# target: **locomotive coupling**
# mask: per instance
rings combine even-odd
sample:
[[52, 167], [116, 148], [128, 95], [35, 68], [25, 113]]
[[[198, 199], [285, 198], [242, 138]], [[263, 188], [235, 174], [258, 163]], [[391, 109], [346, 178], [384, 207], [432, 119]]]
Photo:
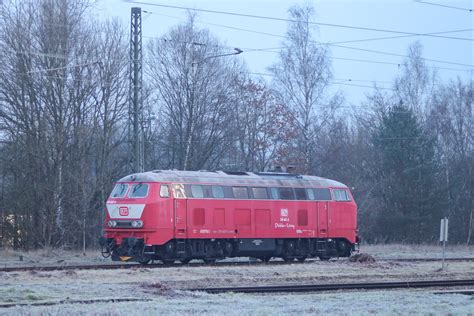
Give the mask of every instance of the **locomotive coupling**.
[[107, 238], [102, 236], [100, 237], [99, 238], [99, 245], [102, 247], [106, 247], [110, 249], [112, 249], [115, 245], [114, 239], [112, 238]]
[[128, 237], [127, 238], [123, 238], [121, 244], [113, 249], [112, 256], [112, 261], [128, 261], [132, 259], [142, 258], [144, 249], [144, 238]]

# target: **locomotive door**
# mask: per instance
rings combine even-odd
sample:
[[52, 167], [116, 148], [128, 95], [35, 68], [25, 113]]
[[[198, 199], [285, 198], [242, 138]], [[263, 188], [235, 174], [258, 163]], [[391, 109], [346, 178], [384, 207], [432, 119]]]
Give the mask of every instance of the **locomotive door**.
[[328, 221], [329, 203], [327, 202], [318, 202], [318, 229], [318, 233], [319, 237], [327, 237], [328, 233]]
[[178, 238], [186, 238], [187, 236], [187, 216], [186, 211], [187, 207], [187, 200], [185, 199], [177, 199], [179, 198], [175, 199], [174, 208], [174, 223], [175, 237]]

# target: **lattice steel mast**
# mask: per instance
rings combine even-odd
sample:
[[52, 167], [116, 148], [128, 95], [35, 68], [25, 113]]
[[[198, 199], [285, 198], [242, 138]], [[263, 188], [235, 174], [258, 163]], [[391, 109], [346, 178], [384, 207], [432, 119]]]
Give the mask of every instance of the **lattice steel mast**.
[[143, 121], [143, 117], [142, 74], [142, 27], [141, 8], [137, 7], [131, 8], [130, 52], [130, 77], [129, 110], [130, 120], [129, 129], [130, 127], [129, 135], [133, 147], [134, 169], [135, 172], [144, 172], [144, 142]]

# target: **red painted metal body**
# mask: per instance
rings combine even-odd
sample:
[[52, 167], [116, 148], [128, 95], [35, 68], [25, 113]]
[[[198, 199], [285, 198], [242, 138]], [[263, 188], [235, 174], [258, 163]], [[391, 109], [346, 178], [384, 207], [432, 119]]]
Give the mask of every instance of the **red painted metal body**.
[[[126, 177], [118, 183], [137, 184], [149, 184], [148, 196], [140, 198], [109, 198], [107, 202], [106, 224], [110, 219], [118, 221], [138, 219], [143, 220], [143, 228], [111, 228], [105, 225], [105, 238], [114, 238], [115, 244], [120, 244], [123, 238], [136, 237], [144, 240], [145, 245], [162, 245], [173, 239], [195, 239], [270, 238], [342, 238], [354, 245], [357, 241], [357, 207], [347, 187], [334, 181], [323, 187], [331, 189], [332, 200], [324, 201], [308, 200], [246, 199], [222, 198], [192, 198], [176, 197], [177, 193], [173, 189], [174, 184], [189, 185], [194, 183], [214, 185], [231, 186], [225, 177], [218, 178], [209, 183], [205, 181], [193, 182], [196, 178], [177, 178], [175, 182], [165, 178], [161, 181], [150, 181], [147, 177], [130, 181]], [[346, 190], [351, 201], [335, 201], [333, 189]], [[280, 186], [315, 188], [313, 184], [300, 181], [295, 185], [280, 180]], [[160, 197], [160, 191], [161, 186], [168, 186], [170, 197]], [[254, 185], [279, 187], [277, 182], [267, 184], [263, 181], [256, 180]]]

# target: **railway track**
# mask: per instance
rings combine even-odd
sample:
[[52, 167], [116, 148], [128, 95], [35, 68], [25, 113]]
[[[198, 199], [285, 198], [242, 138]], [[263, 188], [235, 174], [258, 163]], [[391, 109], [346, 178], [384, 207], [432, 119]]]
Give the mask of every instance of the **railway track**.
[[240, 293], [283, 293], [306, 292], [339, 291], [337, 290], [374, 290], [410, 288], [411, 289], [418, 288], [447, 287], [474, 286], [474, 279], [469, 279], [467, 280], [440, 280], [418, 281], [388, 282], [364, 283], [323, 284], [293, 285], [262, 286], [248, 287], [228, 287], [206, 288], [196, 288], [186, 289], [189, 291], [201, 291], [214, 294], [231, 292]]
[[[158, 264], [153, 264], [143, 265], [135, 263], [95, 264], [71, 265], [56, 265], [34, 266], [22, 266], [0, 267], [0, 272], [10, 272], [33, 271], [49, 271], [72, 270], [111, 270], [116, 269], [159, 268], [186, 267], [219, 266], [219, 267], [234, 266], [263, 265], [279, 265], [302, 264], [310, 264], [318, 259], [310, 259], [304, 262], [300, 262], [296, 261], [292, 262], [276, 261], [271, 261], [266, 263], [258, 261], [219, 262], [212, 264], [207, 264], [196, 262], [185, 264], [178, 263], [165, 265], [160, 263]], [[437, 258], [395, 258], [393, 259], [378, 259], [377, 262], [433, 262], [440, 261], [443, 259]], [[445, 261], [455, 262], [470, 261], [474, 261], [474, 258], [446, 258]]]
[[[445, 288], [474, 286], [474, 278], [467, 280], [442, 280], [391, 282], [365, 283], [327, 284], [291, 285], [268, 286], [246, 287], [231, 287], [209, 288], [196, 288], [186, 289], [186, 291], [197, 291], [206, 292], [211, 294], [226, 293], [228, 292], [256, 294], [261, 293], [292, 293], [355, 290], [380, 290], [397, 289], [432, 288], [441, 287]], [[152, 301], [152, 298], [95, 298], [93, 299], [82, 299], [78, 300], [70, 299], [36, 302], [0, 303], [0, 309], [3, 308], [42, 306], [49, 306], [67, 304], [87, 304], [106, 303], [129, 302], [143, 302]], [[474, 289], [457, 289], [455, 290], [447, 290], [432, 292], [435, 294], [455, 294], [474, 295]]]

